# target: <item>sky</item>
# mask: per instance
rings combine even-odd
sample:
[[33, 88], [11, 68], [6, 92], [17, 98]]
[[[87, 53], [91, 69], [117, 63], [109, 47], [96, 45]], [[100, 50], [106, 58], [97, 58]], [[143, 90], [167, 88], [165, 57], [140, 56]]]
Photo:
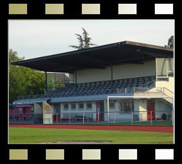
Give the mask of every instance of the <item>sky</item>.
[[9, 49], [16, 51], [19, 57], [25, 57], [25, 59], [29, 59], [34, 58], [66, 52], [76, 50], [68, 46], [71, 45], [79, 45], [78, 41], [75, 34], [82, 34], [82, 26], [87, 31], [89, 35], [92, 39], [92, 43], [96, 44], [97, 46], [119, 42], [126, 41], [131, 41], [162, 46], [167, 45], [168, 40], [170, 36], [174, 35], [175, 31], [174, 20], [142, 20], [130, 19], [126, 20], [115, 19], [99, 20], [95, 19], [85, 20], [77, 20], [71, 19], [67, 20], [61, 19], [63, 20], [9, 20], [9, 34], [8, 39]]

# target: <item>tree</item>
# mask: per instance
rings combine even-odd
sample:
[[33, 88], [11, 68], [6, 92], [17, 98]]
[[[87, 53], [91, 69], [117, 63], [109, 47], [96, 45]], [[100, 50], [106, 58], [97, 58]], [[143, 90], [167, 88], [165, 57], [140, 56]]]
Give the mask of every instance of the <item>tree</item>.
[[64, 84], [56, 77], [54, 77], [53, 75], [49, 77], [47, 81], [48, 90], [51, 91], [55, 91], [57, 87], [64, 87]]
[[23, 95], [36, 94], [43, 94], [45, 89], [45, 74], [39, 71], [32, 69], [24, 67], [19, 66], [11, 65], [11, 61], [12, 62], [20, 61], [24, 59], [24, 57], [20, 58], [20, 56], [19, 58], [17, 52], [10, 49], [9, 52], [9, 102], [11, 103], [17, 99], [17, 96]]
[[168, 46], [171, 48], [173, 48], [173, 36], [171, 36], [168, 40]]
[[165, 47], [173, 48], [173, 37], [174, 39], [173, 34], [168, 40], [168, 45], [165, 45]]
[[92, 39], [89, 37], [87, 36], [89, 35], [87, 31], [82, 27], [83, 32], [82, 35], [78, 34], [74, 34], [77, 36], [77, 40], [79, 41], [79, 45], [78, 46], [72, 45], [68, 46], [79, 50], [81, 49], [85, 49], [90, 47], [91, 46], [97, 45], [92, 43], [91, 42]]

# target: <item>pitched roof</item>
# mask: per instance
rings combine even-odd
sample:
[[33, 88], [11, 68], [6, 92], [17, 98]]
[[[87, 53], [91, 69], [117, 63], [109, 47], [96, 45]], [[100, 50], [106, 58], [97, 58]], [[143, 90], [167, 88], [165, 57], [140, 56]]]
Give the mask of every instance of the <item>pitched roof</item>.
[[11, 64], [16, 65], [23, 66], [43, 71], [50, 72], [66, 72], [71, 73], [77, 70], [90, 68], [99, 69], [105, 69], [105, 67], [112, 64], [131, 63], [142, 64], [143, 61], [158, 57], [159, 59], [160, 57], [165, 58], [165, 57], [172, 58], [173, 56], [173, 49], [165, 47], [147, 44], [135, 42], [127, 41], [122, 41], [124, 42], [119, 42], [90, 48], [86, 49], [79, 50], [66, 52], [47, 56], [30, 59], [16, 62], [12, 62]]

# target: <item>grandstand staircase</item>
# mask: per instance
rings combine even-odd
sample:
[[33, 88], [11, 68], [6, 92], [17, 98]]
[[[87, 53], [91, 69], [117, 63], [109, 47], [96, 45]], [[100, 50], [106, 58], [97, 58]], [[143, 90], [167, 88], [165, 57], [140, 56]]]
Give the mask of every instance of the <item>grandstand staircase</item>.
[[157, 97], [162, 96], [160, 97], [165, 96], [170, 96], [168, 97], [163, 97], [164, 100], [167, 100], [165, 101], [171, 105], [172, 103], [173, 105], [173, 101], [174, 93], [167, 88], [165, 87], [153, 87], [155, 88], [151, 88], [147, 90], [145, 87], [145, 89], [141, 88], [143, 89], [138, 89], [134, 92], [134, 96], [146, 96], [147, 99], [147, 96], [155, 96]]

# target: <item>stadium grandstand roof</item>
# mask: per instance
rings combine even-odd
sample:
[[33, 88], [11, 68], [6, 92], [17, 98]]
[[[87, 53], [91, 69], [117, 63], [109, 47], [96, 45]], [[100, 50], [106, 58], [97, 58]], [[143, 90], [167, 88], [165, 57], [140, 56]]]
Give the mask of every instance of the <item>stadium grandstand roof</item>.
[[[69, 97], [70, 98], [66, 97], [48, 98], [29, 99], [22, 99], [14, 101], [13, 104], [16, 105], [31, 104], [45, 102], [53, 103], [68, 102], [66, 103], [70, 102], [74, 102], [93, 101], [99, 100], [99, 101], [103, 100], [107, 100], [107, 96], [133, 96], [133, 93], [123, 93], [121, 94], [113, 94], [101, 95], [97, 95], [81, 96], [72, 96], [71, 98]], [[129, 99], [127, 98], [122, 98], [123, 99]], [[118, 99], [122, 99], [120, 98], [118, 98]], [[117, 99], [116, 97], [115, 99]]]
[[76, 70], [87, 69], [91, 68], [94, 69], [105, 69], [105, 67], [114, 64], [128, 63], [141, 64], [146, 60], [157, 58], [173, 58], [173, 49], [165, 47], [135, 42], [127, 41], [122, 41], [124, 42], [119, 42], [90, 48], [72, 51], [41, 57], [26, 60], [15, 62], [10, 63], [16, 65], [23, 66], [42, 71], [49, 72], [63, 72], [72, 73]]

